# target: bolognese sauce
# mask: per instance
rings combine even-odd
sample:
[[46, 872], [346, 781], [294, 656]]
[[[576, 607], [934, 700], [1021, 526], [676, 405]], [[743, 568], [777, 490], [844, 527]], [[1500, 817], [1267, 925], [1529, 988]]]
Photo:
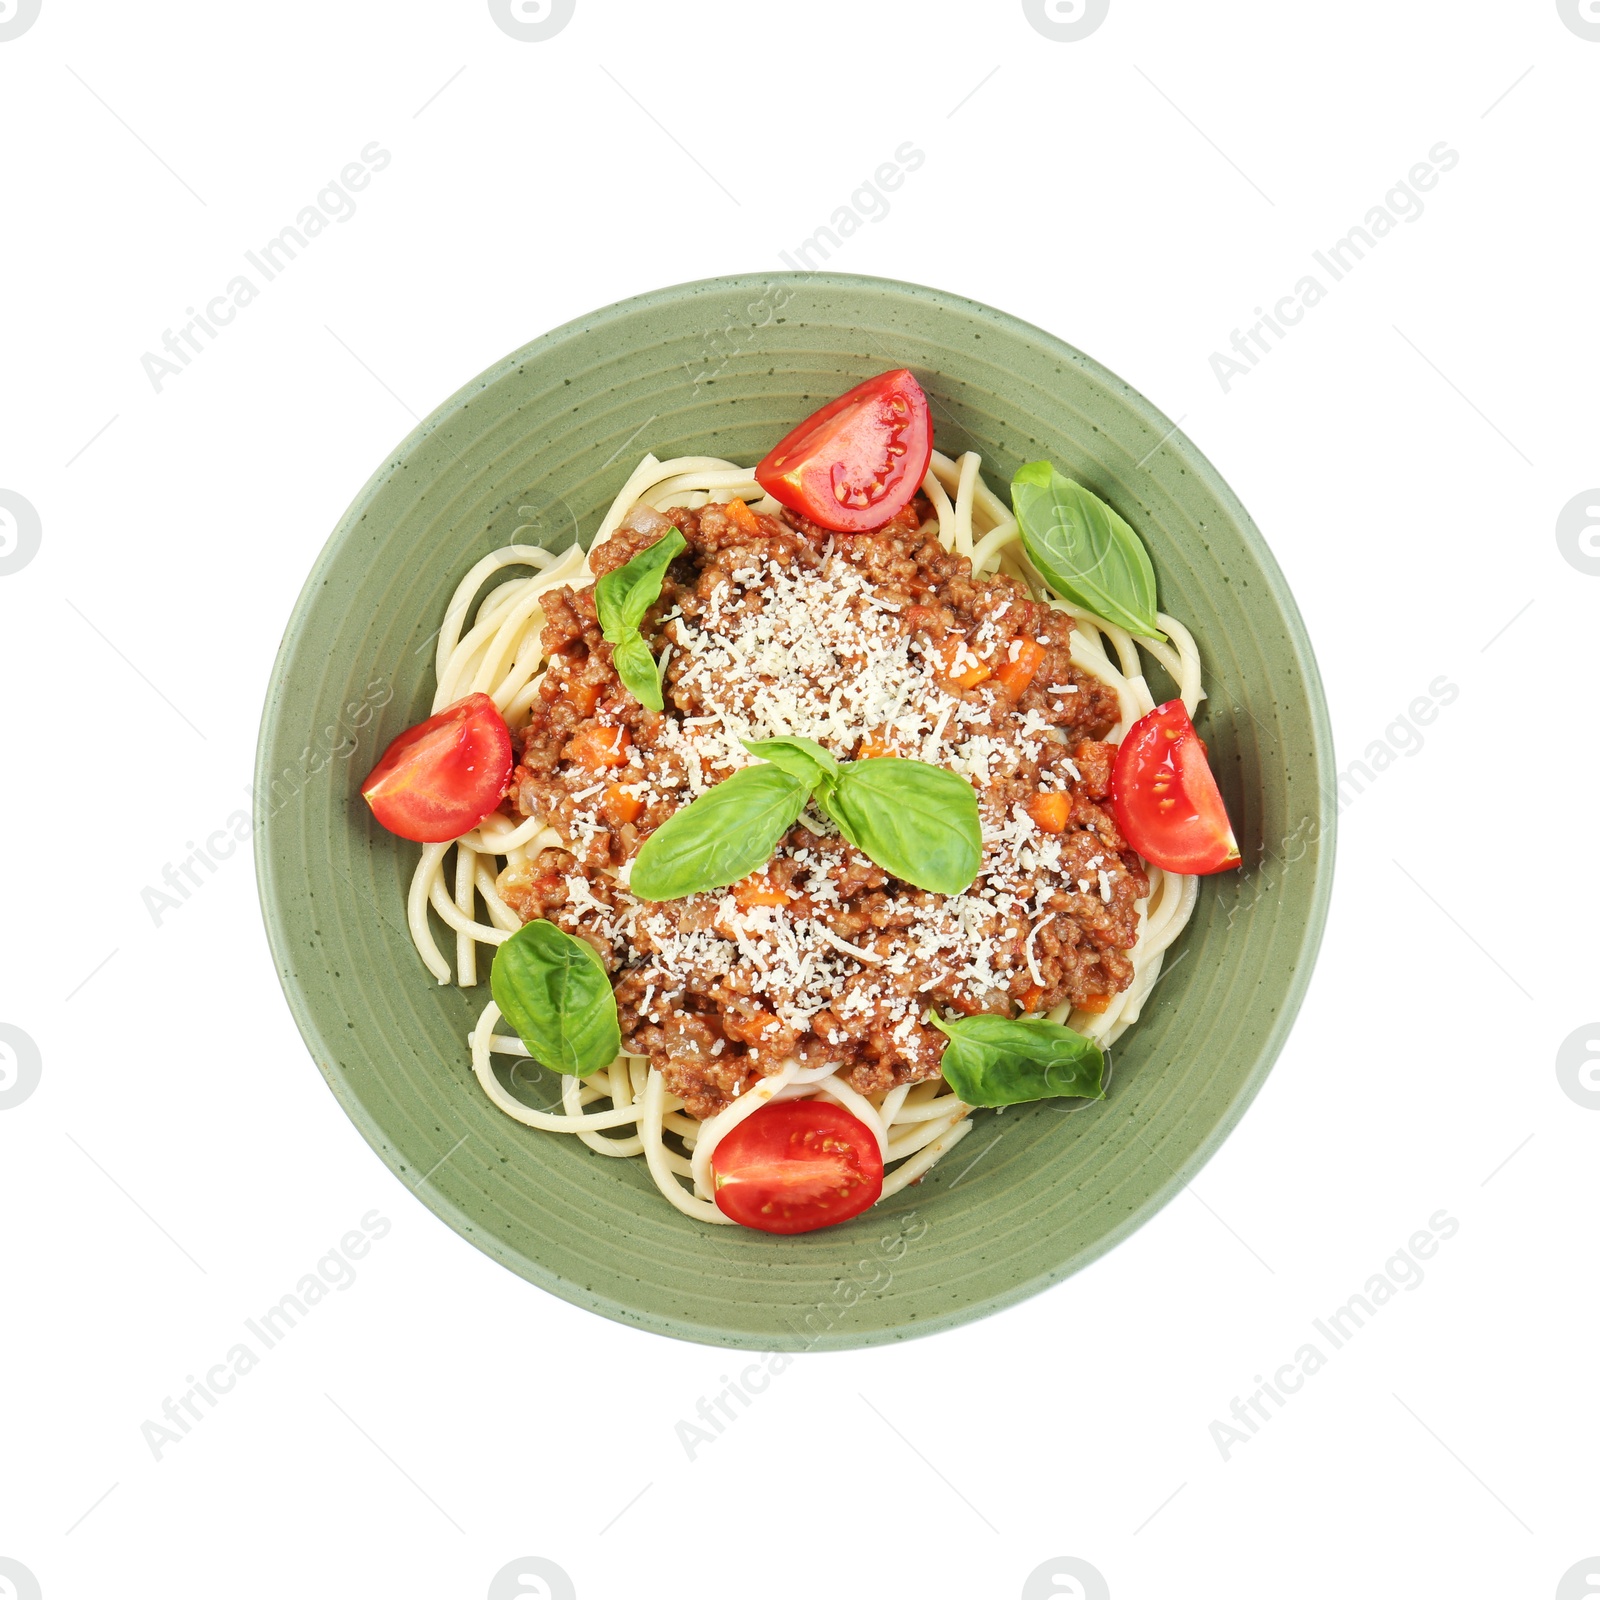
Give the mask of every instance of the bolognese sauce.
[[[835, 535], [791, 511], [767, 517], [736, 501], [657, 511], [642, 505], [589, 558], [596, 577], [620, 567], [676, 526], [686, 540], [640, 630], [661, 668], [663, 710], [651, 711], [621, 685], [587, 585], [546, 593], [541, 647], [549, 662], [525, 728], [504, 809], [514, 818], [543, 817], [563, 842], [505, 868], [496, 887], [521, 919], [546, 918], [596, 949], [612, 977], [625, 1050], [647, 1057], [691, 1115], [704, 1120], [788, 1061], [833, 1068], [862, 1095], [938, 1076], [946, 1037], [924, 1020], [931, 1006], [946, 1013], [1041, 1014], [1064, 1002], [1093, 1012], [1129, 985], [1147, 874], [1117, 828], [1108, 800], [1115, 747], [1103, 741], [1119, 721], [1116, 691], [1071, 663], [1073, 620], [1006, 576], [973, 577], [970, 560], [941, 546], [929, 504], [920, 494], [880, 529]], [[741, 741], [796, 733], [812, 736], [841, 761], [896, 754], [946, 767], [971, 781], [978, 799], [984, 853], [977, 879], [961, 895], [935, 895], [893, 878], [845, 840], [813, 806], [781, 840], [768, 868], [729, 888], [662, 903], [639, 900], [627, 888], [628, 867], [644, 840], [673, 814], [751, 760]]]

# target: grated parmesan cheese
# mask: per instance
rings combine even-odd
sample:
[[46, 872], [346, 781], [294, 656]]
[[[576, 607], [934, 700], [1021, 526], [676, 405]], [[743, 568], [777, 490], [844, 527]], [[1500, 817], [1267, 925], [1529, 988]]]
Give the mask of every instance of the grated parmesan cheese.
[[[651, 750], [630, 749], [624, 793], [682, 806], [753, 761], [743, 742], [796, 734], [814, 738], [841, 760], [852, 759], [869, 734], [896, 750], [959, 773], [977, 790], [983, 853], [979, 876], [963, 894], [917, 898], [910, 920], [894, 912], [911, 890], [887, 895], [893, 946], [888, 956], [833, 931], [841, 905], [837, 852], [785, 847], [797, 867], [786, 905], [741, 908], [727, 891], [691, 897], [673, 918], [627, 894], [630, 861], [614, 874], [614, 906], [597, 897], [583, 871], [567, 875], [567, 920], [606, 941], [644, 985], [640, 1016], [676, 1011], [685, 992], [734, 995], [774, 1017], [759, 1033], [805, 1032], [824, 1011], [820, 1032], [836, 1047], [891, 1019], [888, 1035], [910, 1059], [928, 1059], [923, 996], [936, 986], [986, 996], [1006, 991], [1021, 966], [1041, 989], [1047, 978], [1035, 941], [1057, 915], [1049, 903], [1073, 884], [1084, 894], [1096, 878], [1102, 903], [1112, 904], [1113, 884], [1101, 854], [1079, 867], [1064, 854], [1064, 836], [1043, 833], [1023, 808], [987, 792], [1064, 741], [1059, 728], [1035, 708], [1020, 713], [1001, 697], [953, 694], [941, 682], [946, 663], [902, 621], [903, 604], [876, 591], [850, 559], [836, 559], [831, 539], [818, 567], [738, 551], [736, 571], [705, 567], [700, 587], [668, 614], [661, 662], [670, 708]], [[1003, 637], [995, 625], [1012, 606], [1007, 599], [954, 652], [956, 674], [997, 657], [1017, 661], [1025, 640]], [[592, 864], [583, 847], [610, 837], [600, 819], [579, 813], [569, 825], [573, 852]], [[1040, 784], [1047, 789], [1081, 777], [1078, 766], [1058, 753]], [[820, 839], [837, 838], [836, 826], [809, 806], [800, 822]], [[570, 797], [581, 804], [604, 790], [604, 780]], [[1050, 695], [1076, 694], [1076, 684], [1052, 684]]]

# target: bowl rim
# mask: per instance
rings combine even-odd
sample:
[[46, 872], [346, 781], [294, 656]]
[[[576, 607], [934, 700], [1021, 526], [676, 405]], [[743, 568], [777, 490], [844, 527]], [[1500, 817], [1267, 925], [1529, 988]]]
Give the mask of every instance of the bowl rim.
[[[1065, 1260], [947, 1312], [863, 1331], [831, 1331], [808, 1340], [724, 1328], [634, 1306], [574, 1283], [483, 1231], [463, 1209], [436, 1188], [424, 1195], [405, 1182], [405, 1164], [375, 1117], [331, 1065], [338, 1055], [293, 972], [291, 945], [269, 839], [270, 815], [255, 815], [253, 856], [261, 915], [279, 983], [302, 1041], [341, 1108], [391, 1173], [429, 1210], [469, 1243], [537, 1287], [622, 1325], [695, 1343], [762, 1351], [836, 1350], [866, 1348], [944, 1332], [1018, 1304], [1082, 1270], [1125, 1240], [1163, 1209], [1212, 1158], [1254, 1101], [1289, 1037], [1311, 982], [1331, 901], [1337, 843], [1337, 810], [1327, 780], [1317, 783], [1317, 858], [1302, 931], [1275, 1020], [1256, 1046], [1254, 1066], [1190, 1155], [1131, 1212]], [[1184, 432], [1126, 380], [1050, 331], [965, 295], [904, 280], [849, 273], [786, 270], [722, 275], [667, 285], [611, 303], [552, 328], [492, 364], [449, 395], [392, 447], [356, 494], [323, 545], [296, 598], [273, 659], [258, 730], [252, 793], [262, 795], [280, 730], [281, 688], [326, 573], [399, 462], [511, 370], [611, 322], [706, 292], [742, 293], [789, 284], [900, 296], [944, 309], [963, 310], [1051, 351], [1118, 395], [1163, 441], [1181, 450], [1186, 469], [1227, 512], [1260, 570], [1305, 686], [1316, 767], [1325, 778], [1336, 766], [1329, 713], [1313, 645], [1287, 580], [1253, 518], [1209, 459]]]

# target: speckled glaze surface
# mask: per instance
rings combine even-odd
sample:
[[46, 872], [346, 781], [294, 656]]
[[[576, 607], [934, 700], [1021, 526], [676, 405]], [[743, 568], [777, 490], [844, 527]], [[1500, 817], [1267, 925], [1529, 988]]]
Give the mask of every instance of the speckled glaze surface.
[[[1060, 340], [1000, 312], [934, 289], [838, 274], [778, 274], [713, 280], [663, 289], [596, 312], [533, 341], [449, 398], [383, 462], [334, 531], [298, 601], [271, 678], [258, 749], [256, 858], [265, 922], [284, 991], [309, 1050], [341, 1105], [401, 1181], [466, 1239], [535, 1285], [605, 1316], [679, 1338], [747, 1348], [847, 1348], [930, 1334], [1010, 1305], [1072, 1274], [1142, 1225], [1206, 1162], [1250, 1103], [1281, 1048], [1312, 972], [1333, 873], [1332, 741], [1311, 647], [1277, 564], [1242, 506], [1195, 447], [1130, 386]], [[525, 1129], [493, 1109], [472, 1078], [464, 1039], [488, 992], [436, 985], [406, 936], [404, 898], [418, 849], [373, 824], [357, 786], [385, 742], [426, 713], [433, 685], [433, 637], [454, 584], [475, 559], [530, 523], [553, 548], [587, 539], [640, 456], [708, 453], [752, 463], [797, 420], [862, 378], [902, 364], [914, 370], [933, 403], [937, 446], [950, 455], [976, 447], [998, 492], [1021, 461], [1045, 455], [1110, 501], [1145, 537], [1165, 609], [1189, 623], [1201, 648], [1209, 697], [1197, 719], [1238, 831], [1246, 870], [1203, 883], [1198, 908], [1139, 1024], [1117, 1047], [1108, 1100], [1067, 1113], [1058, 1102], [980, 1113], [974, 1133], [924, 1181], [846, 1226], [788, 1239], [696, 1224], [666, 1205], [641, 1162], [602, 1158], [574, 1139]], [[530, 1103], [555, 1104], [555, 1079], [541, 1074]]]

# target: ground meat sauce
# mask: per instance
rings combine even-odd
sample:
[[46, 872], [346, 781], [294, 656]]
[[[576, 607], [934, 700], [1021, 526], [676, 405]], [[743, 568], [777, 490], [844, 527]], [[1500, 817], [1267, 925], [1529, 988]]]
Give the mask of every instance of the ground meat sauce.
[[[1010, 577], [972, 578], [969, 560], [940, 547], [921, 496], [883, 529], [835, 536], [794, 515], [778, 521], [738, 505], [636, 512], [592, 556], [597, 575], [620, 566], [676, 524], [687, 541], [642, 629], [656, 657], [666, 653], [664, 714], [646, 709], [619, 684], [588, 588], [559, 588], [544, 597], [547, 670], [524, 734], [506, 810], [545, 819], [564, 843], [506, 866], [499, 892], [523, 920], [544, 917], [594, 945], [613, 975], [625, 1048], [648, 1057], [693, 1116], [704, 1119], [788, 1059], [835, 1067], [863, 1094], [937, 1076], [945, 1037], [922, 1020], [931, 1006], [962, 1014], [1042, 1012], [1064, 1000], [1095, 1010], [1128, 985], [1146, 877], [1105, 806], [1114, 747], [1101, 742], [1119, 716], [1115, 692], [1070, 664], [1071, 618], [1037, 602]], [[815, 737], [842, 760], [889, 753], [937, 763], [967, 776], [979, 794], [985, 858], [976, 882], [960, 896], [932, 895], [892, 878], [849, 844], [812, 808], [781, 842], [769, 869], [735, 888], [660, 904], [637, 901], [626, 889], [627, 866], [644, 838], [678, 809], [750, 760], [740, 741], [792, 733]], [[994, 675], [1030, 640], [1044, 652], [1028, 687], [1014, 700]], [[1026, 807], [1053, 793], [1063, 832], [1042, 832]]]

